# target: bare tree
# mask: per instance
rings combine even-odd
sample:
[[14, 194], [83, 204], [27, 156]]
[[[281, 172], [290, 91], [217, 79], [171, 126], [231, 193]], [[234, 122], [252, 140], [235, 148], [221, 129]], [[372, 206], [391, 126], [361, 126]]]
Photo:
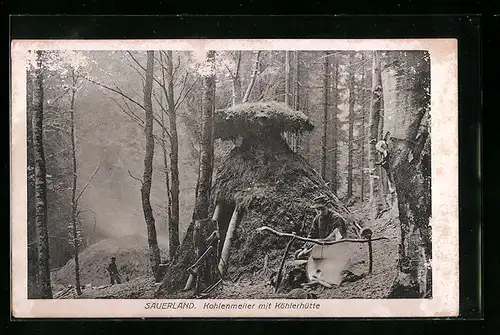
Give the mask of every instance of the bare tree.
[[38, 292], [39, 298], [46, 299], [52, 299], [52, 294], [49, 264], [50, 257], [49, 252], [49, 238], [47, 226], [47, 191], [46, 170], [44, 149], [43, 136], [44, 95], [43, 80], [44, 82], [44, 72], [43, 61], [44, 53], [41, 51], [36, 51], [37, 65], [35, 71], [35, 76], [33, 104], [33, 141], [35, 164], [35, 189], [36, 221], [37, 233], [39, 242], [38, 245]]
[[76, 155], [75, 124], [74, 117], [75, 99], [77, 79], [74, 69], [72, 69], [72, 77], [71, 75], [72, 82], [70, 104], [70, 129], [71, 143], [72, 165], [72, 196], [71, 229], [70, 240], [73, 246], [75, 269], [75, 281], [77, 294], [81, 295], [80, 273], [79, 260], [79, 233], [77, 225], [77, 194], [76, 196], [77, 188], [77, 162]]
[[[164, 68], [162, 64], [162, 87], [166, 98], [168, 109], [167, 115], [169, 119], [170, 143], [170, 184], [171, 216], [169, 222], [169, 254], [172, 260], [180, 244], [179, 233], [179, 177], [178, 162], [179, 150], [177, 126], [177, 111], [178, 105], [174, 99], [174, 86], [173, 63], [172, 50], [164, 52], [166, 65]], [[160, 53], [160, 58], [163, 65], [163, 57]], [[186, 76], [187, 79], [187, 71]]]
[[155, 225], [155, 221], [150, 201], [150, 197], [152, 180], [154, 148], [154, 136], [153, 138], [154, 116], [152, 102], [153, 69], [154, 63], [154, 51], [147, 51], [147, 56], [146, 77], [144, 89], [145, 126], [146, 148], [145, 152], [144, 165], [143, 181], [141, 189], [141, 194], [143, 210], [146, 223], [150, 256], [150, 260], [153, 273], [154, 276], [161, 262], [160, 251], [158, 245]]

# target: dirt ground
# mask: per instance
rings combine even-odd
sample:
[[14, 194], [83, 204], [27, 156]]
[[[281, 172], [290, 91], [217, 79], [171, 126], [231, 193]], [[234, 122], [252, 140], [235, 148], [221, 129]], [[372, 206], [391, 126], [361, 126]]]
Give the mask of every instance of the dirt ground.
[[[352, 272], [358, 275], [367, 274], [365, 277], [353, 282], [346, 282], [331, 288], [316, 286], [306, 291], [310, 293], [314, 293], [318, 299], [344, 299], [348, 298], [371, 299], [385, 298], [388, 294], [395, 276], [398, 256], [399, 231], [397, 227], [399, 223], [396, 206], [370, 225], [366, 227], [373, 229], [373, 237], [386, 236], [388, 240], [373, 241], [373, 272], [368, 275], [368, 253], [366, 246], [359, 248], [357, 254], [353, 258], [365, 262], [352, 268]], [[294, 298], [298, 290], [285, 293], [274, 293], [274, 288], [267, 284], [267, 277], [258, 274], [241, 276], [237, 282], [225, 281], [207, 297], [212, 298], [237, 299], [260, 299], [283, 298]], [[365, 213], [363, 208], [352, 208], [353, 212]], [[298, 299], [304, 296], [298, 293]]]
[[[353, 258], [362, 262], [351, 269], [354, 274], [366, 276], [353, 282], [346, 282], [331, 288], [320, 286], [311, 287], [306, 290], [298, 289], [286, 292], [279, 291], [275, 293], [273, 288], [268, 282], [270, 273], [277, 270], [275, 266], [252, 273], [243, 274], [238, 278], [224, 280], [209, 294], [205, 298], [218, 299], [262, 299], [285, 298], [306, 298], [306, 293], [313, 293], [317, 299], [342, 299], [349, 298], [372, 299], [383, 298], [387, 296], [395, 276], [399, 236], [397, 212], [397, 206], [393, 206], [392, 210], [388, 211], [370, 225], [366, 225], [373, 230], [373, 237], [386, 236], [389, 240], [373, 241], [373, 272], [368, 275], [368, 255], [367, 246], [363, 245], [358, 248]], [[142, 259], [134, 261], [135, 267], [125, 267], [133, 277], [130, 281], [121, 284], [110, 286], [106, 276], [100, 274], [93, 284], [83, 289], [80, 299], [153, 299], [159, 284], [154, 282], [150, 275], [137, 268], [143, 268], [147, 260], [145, 247], [142, 243], [135, 243], [136, 247], [142, 250], [140, 254]], [[68, 289], [67, 283], [71, 281], [71, 266], [67, 265], [56, 274], [56, 286], [54, 291], [56, 298], [64, 299], [75, 298], [74, 289]], [[89, 250], [87, 254], [91, 258], [83, 257], [85, 264], [95, 261], [104, 265], [109, 256], [96, 256], [96, 250]], [[128, 238], [105, 245], [116, 251], [126, 246], [131, 246]], [[351, 211], [365, 222], [369, 222], [365, 216], [367, 212], [366, 208], [350, 208]], [[164, 298], [193, 298], [192, 290]], [[86, 273], [82, 277], [91, 282], [92, 273]], [[293, 260], [291, 254], [288, 261]], [[104, 246], [100, 244], [99, 249]], [[93, 268], [89, 266], [84, 268]]]

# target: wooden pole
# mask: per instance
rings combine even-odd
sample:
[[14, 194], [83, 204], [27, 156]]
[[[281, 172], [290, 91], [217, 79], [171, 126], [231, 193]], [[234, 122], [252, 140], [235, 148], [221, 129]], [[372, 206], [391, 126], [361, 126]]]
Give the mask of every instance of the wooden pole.
[[373, 234], [371, 229], [369, 228], [364, 228], [361, 232], [360, 236], [368, 240], [369, 261], [369, 272], [371, 275], [372, 271], [373, 260], [372, 245], [372, 236]]
[[222, 249], [221, 256], [218, 268], [222, 278], [224, 276], [229, 256], [229, 252], [231, 244], [231, 240], [237, 225], [239, 216], [239, 209], [237, 204], [232, 215], [226, 234], [224, 244]]
[[[263, 226], [256, 229], [258, 231], [268, 231], [275, 235], [282, 237], [294, 237], [299, 240], [306, 242], [311, 242], [320, 245], [331, 245], [335, 244], [348, 242], [361, 243], [366, 243], [370, 240], [366, 239], [344, 239], [335, 241], [331, 240], [327, 240], [315, 239], [299, 236], [293, 235], [295, 234], [285, 233], [279, 232], [267, 226]], [[383, 236], [381, 237], [371, 238], [370, 241], [374, 241], [388, 239], [390, 238]]]
[[275, 288], [275, 292], [277, 292], [282, 278], [282, 270], [287, 256], [292, 244], [295, 240], [295, 237], [292, 237], [288, 243], [285, 250], [276, 278]]
[[370, 237], [368, 240], [369, 257], [369, 272], [371, 275], [372, 271], [372, 266], [373, 262], [372, 253], [372, 242]]

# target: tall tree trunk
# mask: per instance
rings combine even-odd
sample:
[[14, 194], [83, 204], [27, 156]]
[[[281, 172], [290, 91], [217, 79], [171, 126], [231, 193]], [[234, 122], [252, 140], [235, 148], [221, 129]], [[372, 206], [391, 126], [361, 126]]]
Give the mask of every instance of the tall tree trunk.
[[[164, 113], [161, 113], [162, 135], [161, 139], [162, 145], [163, 158], [164, 170], [165, 181], [166, 197], [165, 212], [166, 214], [165, 231], [168, 232], [170, 228], [171, 224], [172, 209], [171, 204], [170, 183], [169, 176], [168, 153], [167, 150], [166, 126], [165, 120]], [[173, 252], [169, 252], [170, 259], [174, 258], [173, 257]], [[161, 99], [159, 103], [162, 103]]]
[[[295, 56], [295, 87], [294, 102], [294, 106], [295, 110], [300, 110], [300, 86], [299, 82], [300, 78], [299, 52], [300, 51], [296, 51], [294, 52]], [[295, 133], [294, 136], [293, 151], [297, 153], [300, 143], [301, 136], [299, 133]]]
[[[212, 181], [214, 148], [214, 122], [215, 100], [215, 51], [208, 51], [206, 57], [206, 61], [209, 68], [209, 73], [205, 74], [203, 80], [204, 83], [203, 94], [204, 99], [202, 115], [202, 136], [200, 146], [200, 158], [197, 187], [196, 192], [195, 207], [193, 213], [193, 219], [196, 228], [193, 237], [193, 243], [198, 246], [198, 251], [201, 253], [208, 246], [200, 246], [198, 241], [201, 241], [199, 234], [207, 228], [205, 225], [210, 223], [209, 217], [210, 195]], [[197, 292], [202, 288], [206, 286], [210, 280], [211, 274], [215, 272], [216, 264], [211, 268], [206, 267], [204, 262], [198, 268], [195, 290]]]
[[38, 251], [38, 240], [37, 233], [35, 204], [33, 200], [33, 196], [35, 191], [34, 159], [33, 146], [33, 129], [32, 125], [33, 115], [33, 95], [34, 91], [32, 73], [29, 69], [27, 72], [27, 153], [27, 181], [28, 195], [27, 199], [28, 217], [27, 223], [28, 227], [28, 299], [32, 299], [37, 297]]
[[261, 51], [258, 51], [255, 59], [254, 66], [249, 85], [248, 86], [242, 101], [243, 103], [247, 103], [255, 83], [257, 77], [259, 72], [259, 66]]
[[327, 142], [328, 120], [328, 112], [329, 106], [328, 101], [329, 79], [329, 52], [325, 51], [324, 63], [323, 98], [323, 122], [322, 145], [321, 173], [322, 180], [326, 181], [326, 173], [327, 151]]
[[81, 289], [80, 278], [79, 255], [79, 230], [77, 226], [77, 209], [78, 207], [76, 195], [77, 185], [77, 171], [76, 148], [74, 112], [74, 106], [77, 80], [74, 69], [72, 72], [72, 86], [70, 106], [70, 117], [71, 139], [72, 168], [72, 195], [71, 228], [71, 240], [73, 248], [73, 252], [75, 267], [75, 279], [76, 291], [78, 295], [82, 295]]
[[[285, 77], [284, 84], [285, 82], [284, 102], [286, 106], [290, 106], [290, 55], [289, 57], [290, 52], [288, 50], [286, 51], [285, 52]], [[293, 149], [293, 137], [291, 132], [284, 131], [284, 137], [289, 147]]]
[[365, 154], [365, 142], [366, 144], [365, 135], [366, 109], [366, 89], [365, 91], [366, 83], [366, 71], [365, 64], [366, 60], [365, 53], [364, 51], [362, 54], [362, 72], [361, 83], [360, 85], [362, 89], [361, 98], [362, 102], [361, 109], [362, 118], [361, 116], [361, 126], [360, 135], [361, 139], [360, 144], [360, 161], [359, 165], [360, 177], [360, 201], [364, 203], [364, 198], [365, 190], [364, 186], [365, 182], [364, 176]]
[[428, 223], [431, 213], [431, 141], [429, 132], [430, 112], [430, 60], [427, 52], [411, 52], [404, 56], [404, 62], [398, 72], [397, 79], [398, 94], [397, 103], [397, 108], [402, 114], [396, 122], [397, 133], [388, 141], [389, 163], [389, 173], [393, 178], [396, 189], [401, 227], [401, 239], [399, 251], [398, 270], [397, 275], [392, 287], [390, 297], [397, 298], [430, 298], [432, 294], [432, 270], [431, 266], [432, 250], [431, 228]]
[[235, 73], [232, 78], [232, 104], [233, 108], [238, 102], [239, 104], [242, 100], [242, 92], [240, 74], [241, 61], [242, 53], [241, 51], [237, 51], [236, 54], [236, 68]]
[[[381, 196], [380, 200], [383, 208], [386, 208], [389, 204], [387, 197], [387, 194], [389, 194], [388, 179], [387, 172], [383, 168], [379, 167], [378, 168], [380, 178], [378, 180]], [[380, 97], [380, 116], [378, 128], [378, 138], [379, 140], [384, 138], [384, 128], [385, 114], [384, 99], [383, 94]], [[379, 80], [383, 88], [382, 77], [382, 70], [380, 70], [380, 78]], [[381, 69], [382, 67], [380, 63], [380, 54], [379, 56], [379, 68]]]
[[354, 113], [355, 97], [354, 86], [355, 82], [354, 59], [354, 51], [349, 54], [349, 106], [348, 113], [349, 111], [348, 124], [348, 157], [347, 170], [348, 174], [347, 179], [347, 199], [351, 198], [353, 194], [353, 145], [354, 137], [353, 139], [354, 119]]
[[289, 57], [290, 51], [286, 50], [288, 51], [285, 51], [285, 91], [284, 102], [286, 106], [290, 106], [290, 55]]
[[336, 195], [338, 188], [338, 150], [338, 94], [339, 70], [338, 65], [338, 59], [334, 59], [334, 79], [332, 97], [333, 95], [333, 102], [332, 127], [332, 159], [331, 188]]
[[215, 108], [215, 63], [215, 51], [209, 51], [206, 56], [206, 61], [211, 69], [209, 74], [203, 77], [204, 83], [203, 95], [204, 97], [204, 107], [202, 117], [202, 136], [200, 149], [200, 160], [198, 178], [198, 186], [196, 196], [195, 206], [193, 214], [193, 221], [208, 219], [208, 211], [210, 203], [210, 193], [213, 170], [213, 154], [214, 149], [213, 136], [213, 130], [214, 124], [213, 115]]
[[154, 149], [154, 135], [153, 131], [154, 123], [154, 117], [152, 103], [153, 65], [154, 67], [154, 51], [147, 51], [147, 61], [144, 91], [145, 125], [146, 148], [145, 153], [144, 164], [143, 183], [141, 189], [142, 204], [147, 230], [150, 259], [153, 275], [155, 276], [161, 262], [160, 251], [158, 246], [154, 215], [150, 201], [150, 196], [152, 180]]
[[380, 180], [381, 172], [381, 168], [375, 164], [378, 160], [378, 155], [375, 145], [381, 139], [379, 136], [379, 127], [381, 116], [380, 112], [382, 107], [383, 97], [383, 90], [381, 78], [381, 72], [380, 65], [379, 54], [376, 50], [373, 55], [372, 76], [372, 89], [370, 122], [369, 153], [370, 186], [370, 200], [372, 211], [372, 218], [375, 219], [377, 217], [384, 207]]
[[33, 109], [33, 144], [35, 163], [35, 193], [36, 215], [36, 221], [37, 233], [39, 241], [38, 246], [38, 278], [37, 276], [39, 297], [43, 299], [52, 299], [52, 294], [49, 263], [50, 259], [49, 250], [49, 239], [47, 225], [47, 194], [46, 171], [43, 141], [43, 107], [44, 103], [43, 80], [43, 51], [37, 51], [37, 67], [35, 71], [35, 80]]
[[169, 225], [169, 255], [172, 260], [180, 245], [179, 230], [179, 177], [178, 162], [179, 150], [177, 126], [176, 106], [174, 104], [174, 92], [173, 88], [174, 84], [173, 73], [173, 64], [172, 51], [166, 51], [166, 63], [167, 89], [166, 93], [169, 110], [170, 149], [170, 184], [171, 215]]

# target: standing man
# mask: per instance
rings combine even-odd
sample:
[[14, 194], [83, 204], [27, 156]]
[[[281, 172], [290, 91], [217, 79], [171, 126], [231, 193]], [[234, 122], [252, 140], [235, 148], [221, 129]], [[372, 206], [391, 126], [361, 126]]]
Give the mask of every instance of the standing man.
[[107, 268], [108, 272], [110, 273], [111, 285], [114, 285], [116, 280], [117, 285], [118, 284], [122, 283], [121, 282], [118, 271], [116, 263], [116, 259], [117, 258], [113, 257], [111, 258], [111, 262]]

